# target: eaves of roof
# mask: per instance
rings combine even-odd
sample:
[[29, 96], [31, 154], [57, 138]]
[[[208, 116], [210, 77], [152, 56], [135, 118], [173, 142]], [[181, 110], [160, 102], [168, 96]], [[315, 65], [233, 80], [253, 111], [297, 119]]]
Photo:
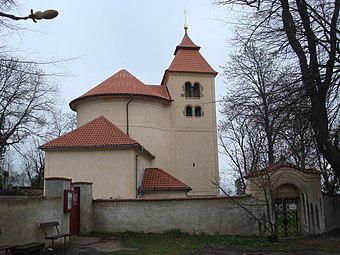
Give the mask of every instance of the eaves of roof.
[[[84, 100], [92, 98], [107, 98], [111, 97], [114, 98], [121, 97], [132, 98], [130, 97], [137, 98], [148, 98], [161, 101], [170, 103], [173, 102], [173, 99], [171, 99], [170, 94], [169, 94], [168, 98], [158, 97], [160, 96], [147, 95], [135, 94], [131, 93], [119, 94], [111, 94], [107, 93], [109, 94], [97, 94], [79, 97], [73, 100], [69, 103], [69, 107], [74, 111], [76, 111], [75, 107], [77, 103], [78, 103]], [[166, 91], [169, 93], [168, 90]]]
[[121, 149], [132, 148], [144, 154], [153, 159], [155, 156], [153, 155], [140, 144], [138, 142], [127, 135], [112, 123], [103, 116], [101, 116], [72, 131], [46, 143], [38, 147], [43, 150], [59, 150], [94, 149]]
[[69, 105], [72, 110], [75, 110], [75, 106], [78, 101], [89, 99], [87, 98], [112, 96], [129, 97], [133, 96], [136, 97], [147, 97], [160, 100], [171, 101], [171, 98], [168, 91], [164, 86], [158, 85], [147, 85], [142, 82], [126, 70], [122, 69], [96, 86], [85, 93], [79, 97], [71, 101]]
[[299, 171], [306, 174], [313, 174], [320, 175], [321, 173], [321, 171], [314, 169], [306, 169], [290, 163], [283, 163], [279, 162], [270, 165], [264, 169], [256, 170], [250, 172], [244, 177], [246, 178], [250, 178], [262, 176], [269, 174], [277, 170], [281, 169], [288, 168]]
[[149, 151], [139, 144], [129, 144], [125, 145], [117, 145], [97, 146], [50, 146], [52, 147], [45, 148], [42, 146], [37, 147], [45, 151], [49, 151], [68, 150], [82, 150], [87, 149], [91, 150], [100, 149], [134, 149], [151, 159], [155, 159], [156, 157]]

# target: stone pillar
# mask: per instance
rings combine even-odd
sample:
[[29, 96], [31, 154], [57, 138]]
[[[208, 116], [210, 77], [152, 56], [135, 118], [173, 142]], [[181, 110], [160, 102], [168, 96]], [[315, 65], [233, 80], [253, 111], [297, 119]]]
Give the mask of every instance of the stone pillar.
[[60, 228], [62, 233], [69, 233], [70, 221], [70, 213], [68, 212], [64, 212], [64, 190], [70, 190], [72, 181], [73, 180], [65, 178], [57, 177], [50, 177], [45, 179], [44, 197], [50, 197], [61, 198], [60, 212], [61, 216]]
[[80, 235], [86, 234], [94, 231], [94, 216], [92, 203], [93, 199], [92, 194], [92, 182], [74, 182], [73, 184], [72, 182], [72, 187], [79, 187], [80, 189]]

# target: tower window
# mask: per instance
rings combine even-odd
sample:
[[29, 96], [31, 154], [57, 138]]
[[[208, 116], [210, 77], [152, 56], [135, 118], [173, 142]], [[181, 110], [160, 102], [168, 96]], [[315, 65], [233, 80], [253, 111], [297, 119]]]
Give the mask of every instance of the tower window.
[[199, 118], [203, 116], [203, 110], [201, 106], [197, 105], [198, 106], [187, 105], [184, 110], [183, 113], [186, 117], [197, 117]]
[[195, 117], [201, 117], [202, 115], [202, 110], [200, 106], [196, 106], [195, 109]]
[[185, 97], [192, 97], [192, 84], [190, 82], [186, 82], [185, 85]]
[[190, 116], [189, 117], [193, 116], [193, 113], [192, 106], [186, 106], [185, 111], [186, 116]]
[[198, 83], [194, 83], [193, 90], [193, 97], [198, 97], [199, 99], [200, 95], [200, 84]]
[[185, 97], [188, 98], [200, 98], [201, 94], [201, 87], [200, 83], [196, 82], [195, 82], [193, 86], [191, 82], [186, 82], [184, 86], [185, 93]]

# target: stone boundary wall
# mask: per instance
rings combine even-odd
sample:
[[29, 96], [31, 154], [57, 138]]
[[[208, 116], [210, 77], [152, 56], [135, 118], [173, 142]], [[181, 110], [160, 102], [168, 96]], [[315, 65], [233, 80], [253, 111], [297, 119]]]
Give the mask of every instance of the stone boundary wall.
[[53, 221], [57, 221], [61, 222], [62, 211], [61, 204], [61, 198], [30, 197], [18, 196], [20, 197], [8, 196], [0, 196], [0, 243], [16, 245], [32, 242], [46, 242], [44, 236], [39, 224], [43, 222]]
[[331, 231], [335, 229], [340, 229], [340, 195], [329, 195], [323, 194], [323, 199], [324, 207], [323, 205], [324, 210], [326, 229], [327, 232]]
[[124, 232], [128, 231], [137, 232], [150, 232], [159, 233], [174, 229], [178, 229], [185, 233], [196, 234], [202, 233], [213, 234], [248, 235], [259, 235], [259, 226], [239, 204], [241, 204], [256, 214], [261, 216], [260, 207], [256, 205], [256, 201], [252, 198], [247, 196], [242, 196], [238, 197], [219, 197], [159, 199], [143, 199], [113, 200], [93, 200], [94, 216], [94, 230], [100, 232]]

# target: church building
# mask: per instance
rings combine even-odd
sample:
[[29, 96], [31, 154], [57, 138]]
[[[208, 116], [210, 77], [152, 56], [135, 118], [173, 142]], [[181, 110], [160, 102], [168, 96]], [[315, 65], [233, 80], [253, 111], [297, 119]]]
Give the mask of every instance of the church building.
[[215, 77], [217, 73], [199, 52], [200, 48], [190, 38], [185, 25], [185, 35], [175, 50], [173, 60], [164, 73], [160, 85], [150, 85], [143, 82], [125, 69], [119, 71], [82, 95], [70, 102], [70, 108], [77, 113], [77, 128], [72, 131], [39, 147], [45, 151], [45, 178], [58, 177], [70, 179], [74, 182], [93, 182], [93, 198], [98, 199], [118, 199], [143, 198], [199, 196], [216, 196], [220, 193], [216, 184], [219, 178], [218, 163], [215, 93]]

